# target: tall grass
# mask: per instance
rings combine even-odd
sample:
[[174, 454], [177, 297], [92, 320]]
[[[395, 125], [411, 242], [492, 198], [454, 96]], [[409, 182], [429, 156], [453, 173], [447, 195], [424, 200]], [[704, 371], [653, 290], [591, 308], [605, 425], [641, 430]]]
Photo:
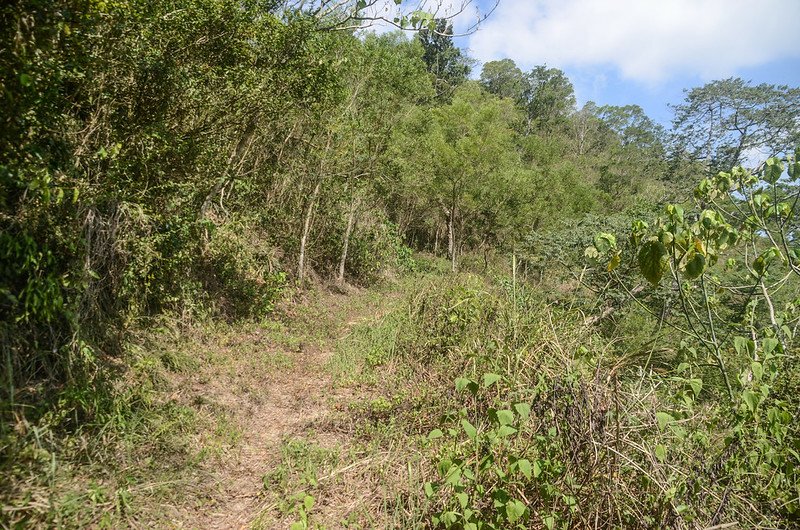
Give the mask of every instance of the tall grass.
[[[397, 310], [355, 338], [348, 361], [388, 404], [377, 414], [375, 400], [359, 411], [362, 436], [384, 445], [401, 438], [413, 447], [397, 458], [423, 454], [417, 491], [392, 507], [395, 518], [399, 512], [432, 528], [704, 528], [733, 523], [746, 527], [786, 527], [793, 520], [784, 499], [795, 496], [793, 482], [774, 478], [776, 471], [793, 468], [753, 465], [754, 447], [737, 436], [748, 426], [734, 425], [729, 407], [715, 399], [717, 391], [678, 367], [650, 370], [635, 356], [625, 355], [587, 326], [581, 314], [546, 303], [537, 294], [503, 279], [492, 282], [473, 274], [416, 281]], [[632, 337], [628, 343], [645, 342], [642, 337]]]

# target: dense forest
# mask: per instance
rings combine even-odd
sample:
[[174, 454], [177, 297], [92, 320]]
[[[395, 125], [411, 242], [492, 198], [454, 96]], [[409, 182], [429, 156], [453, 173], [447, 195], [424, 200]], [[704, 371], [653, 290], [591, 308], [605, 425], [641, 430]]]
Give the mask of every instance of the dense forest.
[[[374, 1], [283, 3], [271, 0], [12, 0], [0, 8], [0, 367], [1, 527], [190, 527], [144, 506], [162, 502], [149, 484], [168, 482], [209, 452], [185, 445], [200, 428], [182, 415], [201, 406], [172, 399], [169, 381], [200, 368], [188, 360], [211, 343], [192, 343], [199, 330], [321, 327], [329, 307], [309, 319], [301, 309], [335, 294], [383, 293], [379, 320], [354, 329], [335, 348], [355, 397], [339, 419], [362, 460], [341, 459], [324, 481], [291, 471], [259, 477], [270, 500], [245, 523], [264, 528], [709, 528], [789, 528], [800, 518], [800, 366], [792, 346], [800, 321], [800, 249], [797, 245], [800, 163], [800, 89], [730, 78], [687, 89], [668, 127], [655, 122], [638, 106], [577, 105], [573, 85], [562, 69], [543, 64], [525, 72], [508, 58], [477, 65], [454, 41], [452, 20], [416, 10], [387, 21], [397, 29], [384, 35], [362, 30], [376, 20]], [[394, 452], [407, 483], [386, 487], [338, 519], [325, 519], [325, 487], [364, 459], [365, 451]]]

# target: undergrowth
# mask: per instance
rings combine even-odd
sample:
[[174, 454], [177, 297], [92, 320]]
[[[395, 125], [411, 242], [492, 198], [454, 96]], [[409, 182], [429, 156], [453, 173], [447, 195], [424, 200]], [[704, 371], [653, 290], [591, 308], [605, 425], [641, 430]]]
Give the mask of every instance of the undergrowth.
[[[34, 523], [47, 526], [122, 526], [141, 520], [160, 521], [141, 499], [172, 499], [196, 477], [192, 467], [219, 456], [238, 444], [243, 432], [219, 409], [209, 416], [197, 413], [215, 404], [164, 400], [172, 373], [196, 371], [202, 362], [212, 371], [232, 369], [234, 357], [254, 371], [274, 370], [276, 377], [294, 365], [293, 353], [335, 342], [335, 352], [326, 365], [335, 388], [349, 396], [322, 428], [337, 435], [334, 440], [315, 437], [314, 432], [283, 440], [279, 463], [264, 476], [263, 507], [254, 527], [267, 528], [276, 523], [294, 528], [437, 528], [472, 529], [539, 528], [704, 528], [734, 523], [747, 528], [787, 527], [795, 523], [790, 507], [797, 494], [797, 429], [765, 401], [751, 411], [735, 409], [718, 399], [720, 382], [703, 378], [665, 353], [659, 362], [643, 363], [639, 352], [649, 351], [650, 322], [635, 313], [623, 316], [618, 340], [609, 341], [575, 309], [556, 304], [498, 272], [493, 279], [473, 274], [444, 276], [424, 258], [418, 272], [355, 297], [348, 308], [312, 301], [290, 305], [271, 320], [241, 326], [211, 325], [195, 338], [166, 328], [127, 351], [124, 381], [74, 398], [98, 400], [96, 415], [88, 418], [47, 417], [35, 425], [23, 423], [3, 434], [4, 451], [16, 457], [3, 463], [4, 524], [9, 527]], [[346, 309], [362, 315], [367, 307], [382, 307], [374, 316], [346, 322], [344, 337], [329, 315]], [[188, 441], [201, 430], [213, 433], [200, 449]], [[773, 382], [778, 395], [794, 388], [792, 380]], [[65, 422], [82, 425], [66, 437], [57, 427]], [[275, 351], [261, 349], [261, 338], [276, 346]]]
[[[416, 488], [384, 505], [385, 516], [399, 527], [462, 528], [704, 528], [734, 522], [744, 527], [786, 527], [793, 519], [787, 503], [798, 495], [792, 461], [797, 462], [797, 429], [783, 427], [780, 418], [742, 415], [715, 398], [717, 392], [683, 365], [652, 370], [596, 334], [578, 312], [548, 304], [535, 293], [500, 277], [491, 281], [475, 275], [436, 276], [408, 285], [404, 302], [378, 322], [357, 329], [342, 345], [332, 365], [341, 382], [366, 387], [365, 397], [350, 406], [348, 424], [359, 442], [377, 452], [391, 446], [396, 453], [389, 469], [405, 469], [416, 481]], [[633, 326], [626, 331], [630, 344], [642, 343], [648, 328], [643, 326], [638, 337]], [[769, 449], [760, 441], [778, 436]]]
[[87, 526], [114, 527], [125, 525], [138, 515], [133, 499], [144, 493], [153, 494], [153, 487], [178, 466], [187, 466], [193, 450], [186, 435], [198, 427], [198, 419], [194, 409], [164, 398], [168, 388], [165, 373], [187, 368], [187, 361], [173, 350], [157, 348], [152, 343], [145, 346], [130, 345], [124, 356], [127, 369], [105, 372], [120, 378], [112, 382], [101, 374], [89, 385], [63, 389], [58, 400], [37, 414], [17, 414], [15, 423], [5, 425], [0, 440], [4, 457], [0, 468], [3, 478], [1, 492], [3, 504], [2, 527], [19, 528], [34, 526], [78, 528]]

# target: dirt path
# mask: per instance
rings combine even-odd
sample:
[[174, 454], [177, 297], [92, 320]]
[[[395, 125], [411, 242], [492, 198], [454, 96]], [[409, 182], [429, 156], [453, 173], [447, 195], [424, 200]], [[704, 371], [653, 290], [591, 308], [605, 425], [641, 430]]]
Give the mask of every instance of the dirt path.
[[[232, 330], [226, 334], [200, 337], [197, 354], [201, 361], [198, 369], [179, 375], [175, 381], [177, 400], [190, 405], [217, 427], [211, 432], [198, 432], [197, 444], [217, 449], [200, 465], [207, 478], [178, 506], [172, 522], [179, 528], [225, 529], [250, 527], [254, 519], [267, 508], [269, 501], [263, 480], [280, 462], [282, 444], [289, 439], [313, 437], [320, 445], [333, 447], [346, 444], [346, 434], [336, 430], [331, 419], [334, 406], [349, 401], [348, 389], [335, 389], [326, 364], [333, 354], [338, 340], [347, 334], [353, 324], [378, 313], [382, 298], [357, 293], [352, 295], [326, 294], [309, 306], [301, 307], [308, 315], [289, 315], [296, 320], [288, 328]], [[319, 328], [312, 332], [302, 327]]]
[[244, 396], [237, 392], [237, 385], [226, 385], [220, 392], [219, 400], [228, 402], [231, 421], [241, 431], [241, 437], [232, 453], [222, 460], [215, 474], [218, 495], [214, 496], [208, 513], [200, 514], [197, 527], [215, 529], [246, 527], [258, 514], [264, 487], [261, 479], [275, 466], [280, 457], [280, 447], [283, 440], [304, 434], [313, 429], [315, 423], [325, 418], [330, 411], [323, 397], [330, 381], [321, 369], [330, 354], [328, 349], [304, 353], [293, 369], [282, 373], [283, 377], [270, 378], [266, 381], [258, 381], [259, 373], [242, 374], [240, 379], [251, 378], [252, 382], [264, 384], [264, 388], [256, 388], [258, 384]]

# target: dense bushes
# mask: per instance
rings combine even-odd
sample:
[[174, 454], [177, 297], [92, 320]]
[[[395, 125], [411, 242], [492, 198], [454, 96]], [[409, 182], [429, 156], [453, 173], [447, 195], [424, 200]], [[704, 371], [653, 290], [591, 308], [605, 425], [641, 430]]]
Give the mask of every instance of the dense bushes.
[[[129, 427], [148, 392], [130, 381], [142, 374], [128, 352], [139, 331], [174, 318], [181, 325], [198, 318], [265, 318], [285, 291], [309, 274], [332, 279], [341, 259], [349, 203], [353, 197], [370, 206], [357, 212], [346, 262], [346, 279], [367, 284], [408, 256], [395, 228], [387, 222], [374, 190], [389, 126], [396, 114], [433, 91], [416, 44], [390, 36], [359, 41], [349, 32], [322, 32], [315, 17], [277, 10], [277, 2], [220, 0], [160, 1], [16, 0], [0, 7], [0, 62], [2, 102], [0, 113], [0, 444], [2, 448], [3, 498], [18, 504], [34, 489], [30, 476], [55, 477], [45, 470], [53, 461], [79, 461], [78, 446], [93, 458], [109, 447], [87, 442], [97, 432], [112, 433]], [[307, 261], [299, 270], [296, 263], [302, 253]]]
[[[217, 314], [227, 318], [264, 316], [285, 286], [311, 268], [329, 276], [337, 267], [342, 251], [342, 195], [351, 180], [373, 177], [381, 149], [365, 145], [367, 158], [352, 151], [362, 148], [349, 121], [371, 129], [371, 143], [386, 141], [386, 124], [405, 102], [413, 102], [428, 81], [415, 46], [387, 38], [370, 40], [364, 45], [348, 34], [317, 31], [318, 20], [293, 13], [280, 13], [264, 3], [202, 0], [178, 4], [140, 0], [110, 3], [75, 1], [42, 2], [21, 0], [2, 7], [3, 130], [0, 175], [2, 190], [0, 300], [5, 352], [3, 402], [14, 402], [14, 389], [44, 378], [56, 384], [78, 375], [66, 352], [80, 343], [109, 355], [119, 351], [126, 330], [164, 312], [180, 315]], [[356, 280], [370, 281], [387, 261], [374, 259], [397, 246], [383, 219], [355, 225], [348, 274]], [[374, 94], [360, 94], [353, 82], [395, 89], [386, 102]], [[304, 253], [307, 265], [298, 272], [293, 264]], [[338, 57], [343, 49], [353, 61], [352, 68]], [[420, 89], [400, 92], [416, 83]], [[369, 184], [360, 193], [369, 195]]]

